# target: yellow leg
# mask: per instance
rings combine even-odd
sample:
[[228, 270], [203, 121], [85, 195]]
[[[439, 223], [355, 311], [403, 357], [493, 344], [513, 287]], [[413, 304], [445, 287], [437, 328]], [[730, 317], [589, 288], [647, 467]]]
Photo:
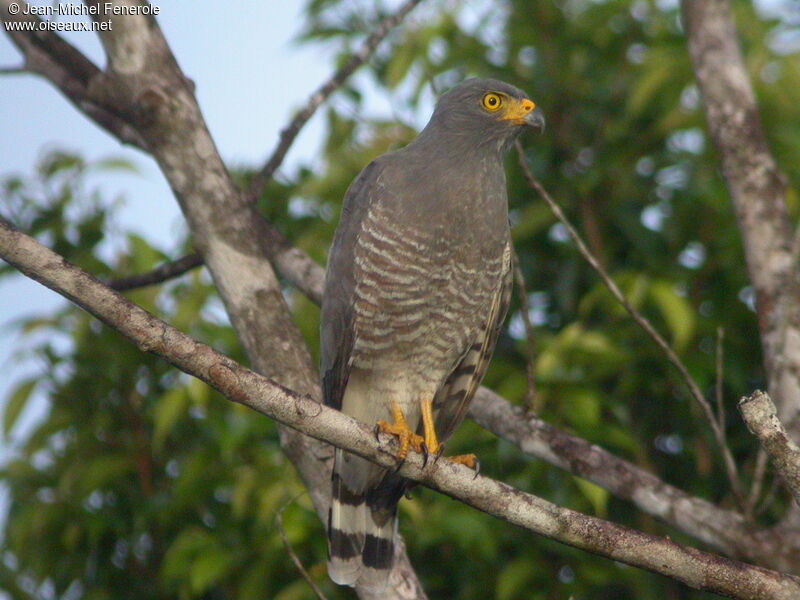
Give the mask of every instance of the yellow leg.
[[423, 433], [425, 445], [429, 453], [436, 455], [439, 450], [439, 445], [433, 422], [432, 407], [431, 401], [424, 398], [420, 399], [421, 416], [423, 427]]
[[[430, 400], [422, 398], [420, 402], [424, 441], [427, 452], [435, 456], [440, 452], [440, 447], [435, 430], [432, 412], [432, 404]], [[479, 463], [475, 454], [466, 454], [449, 457], [445, 457], [448, 461], [464, 465], [477, 471]]]
[[400, 408], [396, 402], [392, 402], [391, 411], [393, 423], [391, 424], [384, 420], [378, 420], [376, 426], [378, 431], [398, 437], [399, 448], [396, 458], [403, 461], [407, 456], [410, 445], [416, 452], [421, 453], [422, 449], [423, 438], [411, 431], [407, 424]]

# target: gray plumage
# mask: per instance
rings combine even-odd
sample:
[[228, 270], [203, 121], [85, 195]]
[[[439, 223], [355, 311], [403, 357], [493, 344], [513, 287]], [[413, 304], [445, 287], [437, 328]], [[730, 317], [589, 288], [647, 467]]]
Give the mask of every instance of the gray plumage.
[[[329, 255], [321, 319], [321, 371], [324, 402], [368, 424], [391, 419], [390, 404], [396, 401], [412, 431], [420, 429], [420, 398], [432, 400], [435, 429], [440, 441], [446, 440], [461, 421], [486, 369], [509, 303], [511, 251], [503, 157], [523, 125], [543, 126], [542, 116], [520, 90], [500, 81], [472, 78], [442, 96], [427, 127], [406, 148], [378, 157], [354, 180], [346, 194], [340, 220]], [[407, 481], [359, 457], [337, 449], [333, 477], [333, 495], [329, 519], [329, 574], [336, 583], [380, 589], [385, 585], [392, 565], [397, 503], [407, 488]], [[490, 111], [488, 93], [495, 93], [505, 107]]]

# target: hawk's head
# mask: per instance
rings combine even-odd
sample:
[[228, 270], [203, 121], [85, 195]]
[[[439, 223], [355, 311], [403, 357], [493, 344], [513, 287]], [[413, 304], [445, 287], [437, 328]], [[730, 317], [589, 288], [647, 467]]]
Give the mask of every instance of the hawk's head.
[[442, 95], [437, 104], [430, 123], [445, 130], [459, 130], [479, 136], [483, 139], [512, 139], [526, 126], [540, 130], [544, 129], [545, 121], [542, 111], [518, 88], [498, 80], [481, 78], [475, 78], [466, 80]]

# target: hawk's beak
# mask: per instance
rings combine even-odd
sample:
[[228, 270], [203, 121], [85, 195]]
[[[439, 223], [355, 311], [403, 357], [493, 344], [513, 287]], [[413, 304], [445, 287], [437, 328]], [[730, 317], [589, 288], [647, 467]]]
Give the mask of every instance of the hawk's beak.
[[545, 118], [543, 113], [540, 108], [536, 107], [532, 111], [527, 113], [524, 118], [525, 124], [532, 127], [540, 132], [544, 132], [545, 128]]

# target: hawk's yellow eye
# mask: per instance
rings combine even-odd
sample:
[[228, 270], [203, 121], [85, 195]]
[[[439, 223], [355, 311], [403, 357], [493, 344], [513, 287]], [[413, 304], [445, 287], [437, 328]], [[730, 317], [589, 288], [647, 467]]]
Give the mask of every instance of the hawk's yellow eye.
[[502, 104], [502, 100], [501, 96], [495, 93], [488, 93], [483, 96], [482, 103], [482, 107], [488, 111], [495, 111], [500, 108]]

